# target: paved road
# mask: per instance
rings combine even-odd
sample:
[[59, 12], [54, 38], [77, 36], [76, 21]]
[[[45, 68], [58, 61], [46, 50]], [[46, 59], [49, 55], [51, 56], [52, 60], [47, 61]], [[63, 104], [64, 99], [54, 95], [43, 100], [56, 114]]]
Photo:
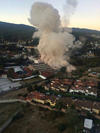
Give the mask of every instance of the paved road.
[[8, 99], [6, 100], [0, 100], [0, 104], [5, 103], [17, 103], [15, 102], [27, 103], [27, 101], [19, 99]]

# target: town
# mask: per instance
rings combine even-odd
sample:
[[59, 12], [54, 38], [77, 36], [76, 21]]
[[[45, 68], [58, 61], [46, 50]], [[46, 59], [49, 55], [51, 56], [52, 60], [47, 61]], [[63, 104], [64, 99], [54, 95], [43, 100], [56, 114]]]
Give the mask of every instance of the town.
[[[54, 69], [40, 60], [40, 55], [36, 46], [33, 45], [33, 39], [32, 41], [26, 42], [22, 41], [16, 42], [6, 42], [0, 43], [0, 93], [3, 95], [9, 91], [15, 91], [27, 89], [25, 94], [22, 94], [24, 93], [18, 94], [17, 99], [23, 100], [24, 101], [32, 105], [34, 105], [34, 104], [43, 108], [47, 108], [49, 110], [60, 111], [64, 113], [66, 113], [68, 109], [69, 108], [73, 108], [73, 107], [78, 111], [81, 116], [84, 116], [84, 124], [82, 131], [87, 132], [91, 132], [95, 130], [99, 130], [98, 124], [94, 123], [93, 118], [100, 120], [100, 74], [99, 59], [99, 55], [95, 55], [97, 54], [96, 50], [99, 50], [97, 42], [91, 42], [88, 44], [90, 48], [85, 49], [84, 56], [79, 52], [80, 50], [74, 54], [73, 53], [74, 58], [72, 59], [73, 64], [77, 65], [76, 66], [76, 70], [71, 73], [66, 72], [66, 68], [64, 67], [63, 67], [59, 70]], [[87, 114], [92, 117], [88, 118], [87, 119]], [[95, 61], [96, 59], [96, 63], [95, 65]], [[89, 64], [87, 63], [90, 62]]]

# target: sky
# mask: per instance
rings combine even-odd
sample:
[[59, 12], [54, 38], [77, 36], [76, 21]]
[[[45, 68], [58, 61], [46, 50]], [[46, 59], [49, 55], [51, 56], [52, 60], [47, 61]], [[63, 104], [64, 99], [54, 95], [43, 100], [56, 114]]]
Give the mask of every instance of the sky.
[[[14, 23], [21, 24], [25, 24], [30, 25], [29, 21], [28, 23], [28, 19], [30, 16], [30, 12], [32, 4], [37, 1], [41, 1], [50, 3], [56, 8], [59, 10], [59, 14], [62, 15], [63, 13], [63, 7], [65, 3], [65, 0], [0, 0], [0, 21]], [[74, 14], [71, 16], [70, 21], [69, 27], [86, 28], [100, 30], [100, 0], [78, 0], [78, 5]]]

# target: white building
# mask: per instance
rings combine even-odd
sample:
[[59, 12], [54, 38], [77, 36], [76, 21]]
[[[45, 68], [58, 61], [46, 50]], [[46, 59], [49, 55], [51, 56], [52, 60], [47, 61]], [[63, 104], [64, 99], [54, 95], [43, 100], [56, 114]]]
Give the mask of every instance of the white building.
[[93, 127], [93, 120], [89, 119], [85, 119], [84, 122], [84, 128], [89, 129], [87, 130], [91, 130]]

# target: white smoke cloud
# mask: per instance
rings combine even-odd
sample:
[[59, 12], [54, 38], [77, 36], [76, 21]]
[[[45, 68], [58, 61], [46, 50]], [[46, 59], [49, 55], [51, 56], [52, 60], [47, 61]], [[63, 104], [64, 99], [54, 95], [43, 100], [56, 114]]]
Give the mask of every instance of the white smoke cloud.
[[73, 7], [74, 8], [76, 8], [78, 4], [77, 0], [66, 0], [66, 1], [68, 4], [69, 5]]
[[69, 57], [67, 53], [69, 52], [69, 48], [73, 47], [73, 42], [75, 39], [68, 29], [64, 30], [61, 26], [61, 18], [57, 9], [55, 9], [52, 5], [45, 3], [37, 2], [33, 4], [30, 15], [30, 19], [29, 20], [32, 25], [38, 27], [39, 31], [33, 36], [38, 36], [40, 37], [40, 41], [38, 46], [38, 50], [39, 50], [41, 56], [41, 60], [43, 61], [52, 67], [58, 69], [62, 67], [62, 66], [66, 66], [67, 67], [67, 71], [71, 72], [71, 71], [75, 69], [69, 62]]
[[78, 1], [76, 0], [66, 0], [66, 2], [63, 8], [64, 12], [62, 13], [64, 13], [62, 19], [62, 24], [64, 27], [69, 25], [70, 21], [70, 17], [73, 15], [78, 4]]

